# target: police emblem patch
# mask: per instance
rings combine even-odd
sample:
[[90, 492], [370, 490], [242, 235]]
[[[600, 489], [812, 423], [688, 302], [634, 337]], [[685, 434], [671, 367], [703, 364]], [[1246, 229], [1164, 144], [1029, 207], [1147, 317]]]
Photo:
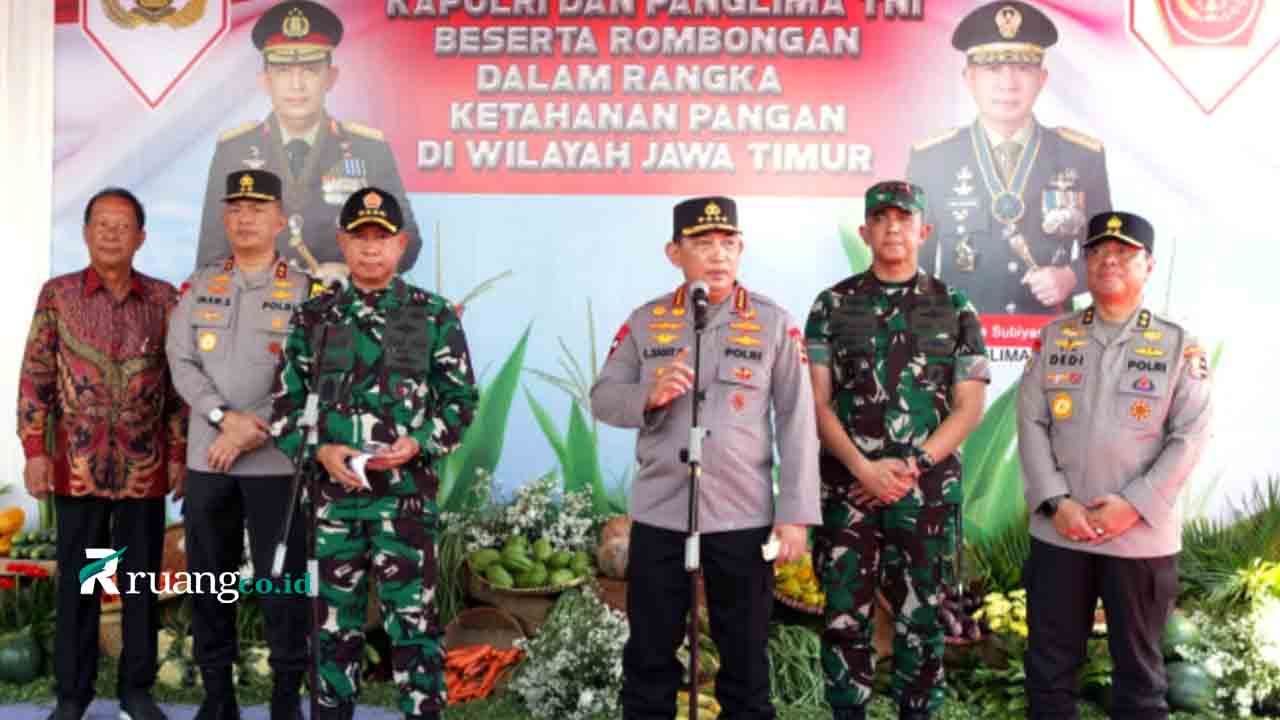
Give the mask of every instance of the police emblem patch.
[[1059, 393], [1053, 397], [1051, 404], [1051, 409], [1053, 416], [1057, 419], [1062, 420], [1070, 418], [1073, 412], [1073, 402], [1071, 396], [1067, 393]]
[[1133, 401], [1130, 406], [1129, 411], [1129, 415], [1134, 419], [1138, 421], [1145, 421], [1151, 416], [1151, 408], [1149, 402], [1142, 399]]

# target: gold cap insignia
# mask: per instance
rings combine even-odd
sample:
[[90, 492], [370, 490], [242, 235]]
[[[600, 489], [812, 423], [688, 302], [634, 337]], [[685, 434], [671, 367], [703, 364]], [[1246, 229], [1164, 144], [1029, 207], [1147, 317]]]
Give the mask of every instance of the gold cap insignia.
[[310, 24], [308, 19], [300, 8], [294, 8], [287, 14], [282, 23], [282, 32], [287, 38], [296, 39], [307, 36], [310, 32]]
[[1114, 215], [1108, 220], [1106, 228], [1109, 233], [1119, 233], [1123, 228], [1123, 222], [1119, 216]]
[[712, 222], [719, 222], [722, 211], [719, 205], [714, 202], [709, 202], [704, 209], [704, 216], [698, 220], [703, 223]]
[[1016, 7], [1010, 6], [1001, 7], [996, 13], [995, 20], [1000, 36], [1007, 40], [1010, 40], [1016, 37], [1020, 29], [1023, 19], [1021, 12]]
[[254, 181], [252, 176], [246, 173], [240, 179], [239, 183], [241, 193], [251, 193], [254, 189]]
[[382, 197], [378, 194], [374, 192], [368, 192], [363, 199], [364, 208], [371, 210], [377, 210], [383, 203]]

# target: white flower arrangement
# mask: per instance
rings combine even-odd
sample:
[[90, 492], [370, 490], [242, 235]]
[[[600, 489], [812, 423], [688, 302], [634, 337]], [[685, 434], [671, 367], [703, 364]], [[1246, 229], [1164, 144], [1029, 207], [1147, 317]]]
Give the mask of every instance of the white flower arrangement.
[[1191, 662], [1199, 663], [1217, 684], [1215, 707], [1225, 714], [1234, 714], [1240, 717], [1251, 717], [1255, 705], [1280, 699], [1280, 599], [1273, 595], [1266, 595], [1255, 599], [1248, 612], [1225, 617], [1211, 616], [1203, 612], [1193, 612], [1189, 619], [1201, 631], [1197, 641], [1177, 648], [1179, 653]]
[[571, 720], [584, 720], [600, 715], [617, 716], [621, 713], [619, 697], [622, 685], [622, 652], [629, 635], [629, 627], [625, 617], [602, 602], [590, 588], [564, 592], [534, 638], [518, 640], [517, 645], [526, 652], [527, 658], [518, 668], [508, 687], [535, 717]]
[[446, 527], [461, 527], [466, 552], [470, 553], [478, 549], [499, 547], [513, 534], [522, 534], [530, 541], [544, 536], [558, 549], [593, 552], [596, 544], [597, 519], [592, 513], [592, 499], [589, 492], [562, 493], [557, 473], [549, 473], [516, 489], [511, 500], [505, 504], [500, 500], [495, 477], [479, 478], [474, 485], [477, 501], [475, 510], [463, 513], [443, 513], [442, 520]]

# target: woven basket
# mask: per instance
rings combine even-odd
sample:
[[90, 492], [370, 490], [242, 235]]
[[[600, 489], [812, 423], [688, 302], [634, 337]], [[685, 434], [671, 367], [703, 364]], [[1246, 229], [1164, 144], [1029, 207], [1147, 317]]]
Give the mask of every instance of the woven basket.
[[783, 594], [775, 588], [774, 595], [776, 600], [786, 606], [803, 613], [818, 616], [824, 615], [824, 608], [807, 604]]
[[474, 607], [462, 611], [445, 628], [445, 647], [454, 648], [480, 644], [490, 645], [497, 649], [508, 649], [513, 647], [515, 640], [525, 637], [520, 624], [515, 617], [506, 611], [495, 607]]

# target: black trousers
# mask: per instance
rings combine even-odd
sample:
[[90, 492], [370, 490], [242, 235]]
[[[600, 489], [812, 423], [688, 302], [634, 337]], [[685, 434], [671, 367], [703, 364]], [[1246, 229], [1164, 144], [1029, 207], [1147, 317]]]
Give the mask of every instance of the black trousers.
[[[237, 476], [189, 470], [183, 511], [189, 572], [219, 574], [239, 571], [243, 555], [243, 536], [247, 524], [254, 575], [253, 584], [269, 579], [276, 541], [289, 511], [291, 476]], [[310, 609], [305, 595], [287, 593], [255, 594], [263, 615], [263, 633], [270, 649], [269, 662], [274, 672], [304, 672], [308, 666], [307, 641], [310, 628]], [[221, 602], [214, 593], [193, 593], [194, 660], [203, 670], [227, 667], [238, 659], [237, 604]], [[295, 581], [306, 573], [305, 542], [306, 517], [299, 514], [292, 524], [283, 574]]]
[[[79, 570], [87, 564], [86, 548], [128, 548], [118, 561], [116, 584], [122, 599], [122, 645], [117, 690], [121, 696], [130, 690], [147, 690], [154, 684], [157, 668], [158, 603], [151, 589], [151, 578], [160, 571], [165, 524], [164, 499], [114, 499], [55, 495], [58, 566], [54, 670], [57, 699], [87, 704], [93, 699], [99, 653], [100, 595], [102, 584], [94, 579], [90, 594], [80, 594]], [[132, 585], [139, 592], [130, 594], [131, 581], [127, 573], [150, 573]]]
[[[771, 719], [776, 716], [770, 700], [769, 669], [767, 653], [768, 628], [773, 602], [773, 565], [762, 559], [761, 546], [767, 540], [771, 527], [701, 535], [701, 556], [712, 637], [720, 653], [722, 665], [716, 677], [716, 695], [726, 720]], [[683, 673], [675, 654], [687, 632], [686, 617], [691, 605], [690, 576], [684, 568], [684, 545], [687, 534], [637, 523], [632, 525], [628, 566], [627, 604], [630, 633], [623, 655], [624, 678], [621, 699], [626, 720], [669, 719], [675, 717], [676, 695]]]
[[1030, 718], [1049, 720], [1078, 718], [1079, 674], [1086, 657], [1087, 643], [1098, 598], [1102, 598], [1107, 620], [1109, 649], [1113, 664], [1112, 719], [1163, 720], [1170, 714], [1165, 698], [1167, 683], [1161, 650], [1162, 632], [1175, 603], [1178, 587], [1177, 555], [1149, 558], [1120, 558], [1058, 547], [1032, 538], [1030, 557], [1024, 572], [1028, 606], [1029, 642], [1024, 664]]

